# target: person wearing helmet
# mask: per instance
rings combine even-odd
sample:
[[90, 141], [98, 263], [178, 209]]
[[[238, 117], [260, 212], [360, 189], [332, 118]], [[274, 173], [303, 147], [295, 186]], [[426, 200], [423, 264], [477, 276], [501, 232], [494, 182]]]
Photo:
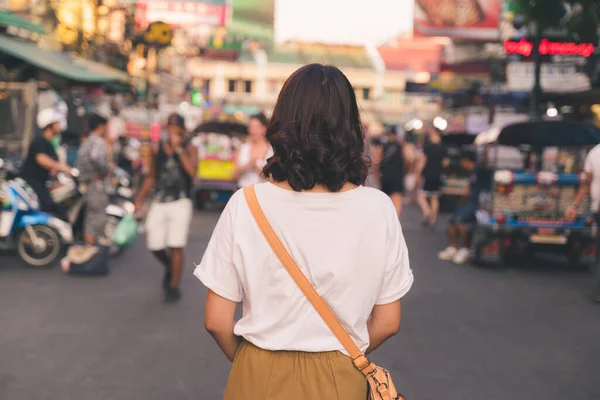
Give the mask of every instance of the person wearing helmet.
[[56, 214], [62, 218], [66, 218], [60, 207], [54, 202], [46, 185], [51, 172], [63, 172], [71, 175], [71, 168], [65, 163], [60, 162], [56, 152], [52, 143], [53, 138], [57, 137], [62, 131], [62, 127], [64, 123], [64, 115], [57, 109], [52, 108], [43, 110], [37, 115], [37, 125], [42, 130], [42, 134], [36, 137], [30, 145], [21, 172], [21, 176], [31, 187], [37, 195], [39, 200], [41, 210]]

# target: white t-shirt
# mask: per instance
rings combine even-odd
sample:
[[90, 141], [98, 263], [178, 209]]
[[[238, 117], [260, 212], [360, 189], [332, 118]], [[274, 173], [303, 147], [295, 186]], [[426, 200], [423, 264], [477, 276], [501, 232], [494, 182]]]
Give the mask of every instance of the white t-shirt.
[[596, 212], [600, 211], [600, 145], [596, 145], [588, 154], [585, 161], [584, 168], [585, 172], [592, 175], [591, 188], [590, 187], [591, 203], [591, 211]]
[[[249, 185], [258, 183], [263, 181], [260, 174], [256, 170], [252, 169], [252, 170], [247, 171], [241, 175], [238, 181], [238, 186], [243, 187]], [[238, 155], [237, 163], [243, 166], [248, 164], [250, 162], [251, 150], [251, 143], [244, 143], [240, 148]], [[264, 168], [266, 165], [269, 158], [273, 156], [273, 151], [270, 145], [264, 159], [257, 162], [257, 166], [260, 168]]]
[[[387, 304], [402, 298], [413, 285], [413, 276], [409, 263], [408, 252], [394, 206], [386, 195], [375, 189], [361, 186], [353, 190], [339, 193], [300, 193], [282, 189], [268, 182], [256, 185], [257, 197], [268, 219], [282, 242], [309, 280], [332, 309], [362, 351], [366, 350], [369, 344], [367, 321], [375, 304]], [[219, 220], [200, 264], [193, 272], [206, 286], [219, 295], [234, 302], [243, 302], [243, 316], [235, 326], [234, 333], [263, 349], [313, 352], [339, 350], [345, 353], [341, 345], [306, 299], [268, 245], [252, 216], [241, 189], [231, 198]]]

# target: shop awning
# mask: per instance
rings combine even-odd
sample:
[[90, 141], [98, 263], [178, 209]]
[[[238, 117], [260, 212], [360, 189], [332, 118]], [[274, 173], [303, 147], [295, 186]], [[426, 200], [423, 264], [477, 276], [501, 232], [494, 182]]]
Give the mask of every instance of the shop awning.
[[100, 71], [94, 70], [82, 64], [78, 64], [65, 54], [55, 51], [41, 48], [31, 42], [23, 41], [0, 35], [0, 53], [4, 53], [33, 65], [41, 69], [62, 77], [71, 80], [83, 83], [105, 83], [117, 81], [123, 81], [124, 76], [119, 76], [113, 72]]
[[101, 63], [81, 58], [76, 58], [78, 59], [73, 60], [76, 64], [85, 68], [95, 73], [99, 73], [105, 75], [113, 77], [113, 81], [128, 82], [129, 80], [129, 75], [125, 72]]
[[31, 22], [12, 13], [4, 11], [0, 11], [0, 26], [9, 27], [13, 27], [21, 29], [25, 29], [31, 32], [33, 32], [41, 35], [45, 34], [45, 29], [41, 25]]

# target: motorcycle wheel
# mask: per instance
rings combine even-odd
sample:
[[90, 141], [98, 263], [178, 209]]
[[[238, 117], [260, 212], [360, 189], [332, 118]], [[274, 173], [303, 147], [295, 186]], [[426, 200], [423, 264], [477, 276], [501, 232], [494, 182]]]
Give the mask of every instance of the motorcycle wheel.
[[123, 253], [124, 247], [115, 244], [112, 239], [114, 235], [115, 230], [120, 221], [118, 217], [110, 216], [107, 221], [105, 227], [105, 237], [110, 244], [109, 247], [109, 257], [113, 258], [117, 257]]
[[27, 230], [23, 230], [18, 234], [17, 241], [17, 252], [20, 258], [29, 266], [38, 268], [49, 267], [60, 255], [62, 244], [60, 237], [57, 231], [46, 225], [33, 225], [31, 227], [43, 245], [38, 248], [34, 244]]

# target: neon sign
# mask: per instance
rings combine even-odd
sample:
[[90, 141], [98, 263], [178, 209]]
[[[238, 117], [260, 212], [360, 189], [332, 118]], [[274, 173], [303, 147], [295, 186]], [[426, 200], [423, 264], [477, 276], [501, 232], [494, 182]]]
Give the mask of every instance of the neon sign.
[[[595, 52], [595, 46], [590, 43], [583, 43], [579, 44], [571, 42], [553, 42], [546, 39], [542, 39], [539, 46], [539, 51], [541, 55], [569, 55], [586, 57], [590, 57]], [[528, 57], [532, 54], [534, 47], [533, 43], [525, 39], [521, 39], [520, 41], [505, 41], [504, 46], [506, 54], [514, 54]]]

